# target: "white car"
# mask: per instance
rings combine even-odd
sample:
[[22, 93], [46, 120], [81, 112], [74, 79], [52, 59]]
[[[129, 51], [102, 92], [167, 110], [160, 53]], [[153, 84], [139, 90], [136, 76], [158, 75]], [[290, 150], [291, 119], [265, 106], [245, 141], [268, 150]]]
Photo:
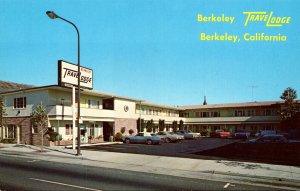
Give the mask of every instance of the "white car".
[[141, 132], [139, 133], [134, 136], [130, 135], [125, 135], [127, 136], [122, 137], [122, 141], [125, 143], [129, 144], [130, 143], [136, 143], [153, 144], [161, 144], [161, 138], [157, 136], [152, 136], [151, 133], [145, 132]]
[[184, 136], [182, 135], [175, 134], [174, 132], [165, 131], [161, 131], [155, 134], [160, 137], [161, 137], [162, 140], [167, 143], [172, 142], [177, 142], [181, 140], [184, 140]]
[[189, 130], [181, 130], [174, 132], [179, 135], [183, 135], [184, 137], [184, 139], [193, 139], [200, 138], [201, 136], [201, 134], [199, 133], [195, 133]]

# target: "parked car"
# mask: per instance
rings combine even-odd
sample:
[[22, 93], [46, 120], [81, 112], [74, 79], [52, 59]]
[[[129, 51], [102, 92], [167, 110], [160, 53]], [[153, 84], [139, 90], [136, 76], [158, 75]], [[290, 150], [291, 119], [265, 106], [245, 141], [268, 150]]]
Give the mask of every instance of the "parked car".
[[217, 129], [219, 130], [215, 130], [215, 131], [210, 133], [211, 138], [212, 137], [227, 138], [231, 137], [231, 132], [223, 131], [225, 130]]
[[249, 140], [250, 143], [286, 143], [289, 141], [283, 136], [285, 135], [275, 134], [265, 134], [267, 135], [263, 135], [256, 138], [252, 139]]
[[283, 134], [287, 139], [292, 140], [300, 140], [300, 130], [298, 129], [291, 129], [286, 132], [282, 132], [281, 134]]
[[122, 137], [122, 141], [125, 143], [129, 144], [130, 143], [137, 143], [152, 144], [161, 144], [161, 138], [158, 136], [154, 135], [154, 136], [147, 132], [140, 132], [134, 136], [130, 135], [125, 135], [127, 136]]
[[256, 137], [261, 136], [268, 135], [272, 135], [276, 134], [276, 131], [274, 130], [260, 130], [259, 132], [255, 134]]
[[184, 139], [184, 136], [182, 135], [176, 134], [173, 132], [165, 131], [161, 131], [155, 134], [160, 137], [161, 137], [162, 140], [167, 143], [172, 142], [177, 142]]
[[234, 133], [234, 138], [241, 139], [248, 139], [250, 136], [250, 132], [243, 131], [239, 131]]
[[184, 136], [184, 139], [193, 139], [200, 138], [201, 136], [201, 134], [200, 133], [196, 133], [188, 130], [178, 130], [180, 131], [175, 131], [176, 134]]

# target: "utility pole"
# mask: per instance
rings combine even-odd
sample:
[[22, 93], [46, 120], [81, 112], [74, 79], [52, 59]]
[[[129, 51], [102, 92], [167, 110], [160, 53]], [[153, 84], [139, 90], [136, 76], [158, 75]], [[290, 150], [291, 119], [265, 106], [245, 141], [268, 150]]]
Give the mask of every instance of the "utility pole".
[[251, 89], [252, 95], [251, 99], [253, 99], [251, 100], [253, 103], [254, 99], [253, 100], [254, 97], [253, 98], [254, 92], [254, 88], [258, 88], [258, 86], [254, 85], [252, 85], [248, 87], [252, 88]]

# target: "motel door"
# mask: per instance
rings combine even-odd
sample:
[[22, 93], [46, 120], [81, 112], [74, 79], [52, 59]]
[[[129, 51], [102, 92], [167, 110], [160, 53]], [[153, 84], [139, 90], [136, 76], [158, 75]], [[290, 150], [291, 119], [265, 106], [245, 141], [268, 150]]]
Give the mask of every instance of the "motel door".
[[83, 143], [87, 143], [88, 138], [87, 140], [87, 134], [86, 125], [84, 124], [80, 124], [80, 134], [81, 142]]

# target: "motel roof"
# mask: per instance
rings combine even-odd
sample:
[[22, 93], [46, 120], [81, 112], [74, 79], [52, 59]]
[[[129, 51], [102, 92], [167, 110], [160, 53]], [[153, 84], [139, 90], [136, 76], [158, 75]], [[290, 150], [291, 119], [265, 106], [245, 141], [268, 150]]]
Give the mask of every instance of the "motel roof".
[[[185, 110], [208, 109], [233, 108], [252, 107], [260, 107], [276, 105], [285, 103], [282, 101], [276, 101], [254, 102], [237, 103], [215, 104], [201, 105], [179, 106], [172, 106], [154, 103], [139, 99], [132, 98], [113, 94], [100, 91], [84, 89], [81, 92], [81, 94], [86, 95], [92, 95], [101, 97], [105, 99], [112, 98], [116, 98], [133, 101], [137, 103], [141, 103], [142, 105], [147, 106], [177, 110]], [[49, 89], [56, 90], [71, 91], [71, 87], [60, 86], [58, 85], [41, 86], [37, 87], [29, 85], [13, 83], [11, 82], [0, 81], [0, 95], [6, 95], [13, 94], [21, 92], [28, 92], [40, 90], [45, 90]], [[300, 100], [297, 100], [296, 103], [300, 103]]]
[[[115, 94], [109, 93], [104, 92], [95, 90], [83, 89], [82, 88], [81, 94], [84, 95], [89, 95], [98, 96], [107, 99], [112, 98], [116, 98], [133, 101], [137, 103], [141, 103], [142, 105], [146, 105], [154, 107], [164, 108], [176, 110], [180, 110], [180, 108], [166, 105], [153, 103], [149, 102], [139, 99], [132, 98], [124, 96], [120, 96]], [[50, 89], [55, 90], [71, 91], [71, 87], [67, 87], [56, 85], [50, 85], [48, 86], [39, 86], [41, 87], [27, 86], [30, 88], [19, 89], [15, 89], [3, 92], [0, 92], [0, 94], [5, 95], [13, 94], [21, 92], [29, 92], [33, 91]]]
[[[214, 109], [219, 108], [217, 109], [224, 108], [231, 108], [248, 107], [260, 107], [271, 106], [275, 105], [282, 104], [285, 102], [283, 101], [265, 101], [263, 102], [252, 102], [236, 103], [218, 104], [199, 105], [181, 106], [179, 108], [186, 110], [206, 109]], [[297, 99], [296, 103], [300, 103], [299, 99], [298, 101]]]

